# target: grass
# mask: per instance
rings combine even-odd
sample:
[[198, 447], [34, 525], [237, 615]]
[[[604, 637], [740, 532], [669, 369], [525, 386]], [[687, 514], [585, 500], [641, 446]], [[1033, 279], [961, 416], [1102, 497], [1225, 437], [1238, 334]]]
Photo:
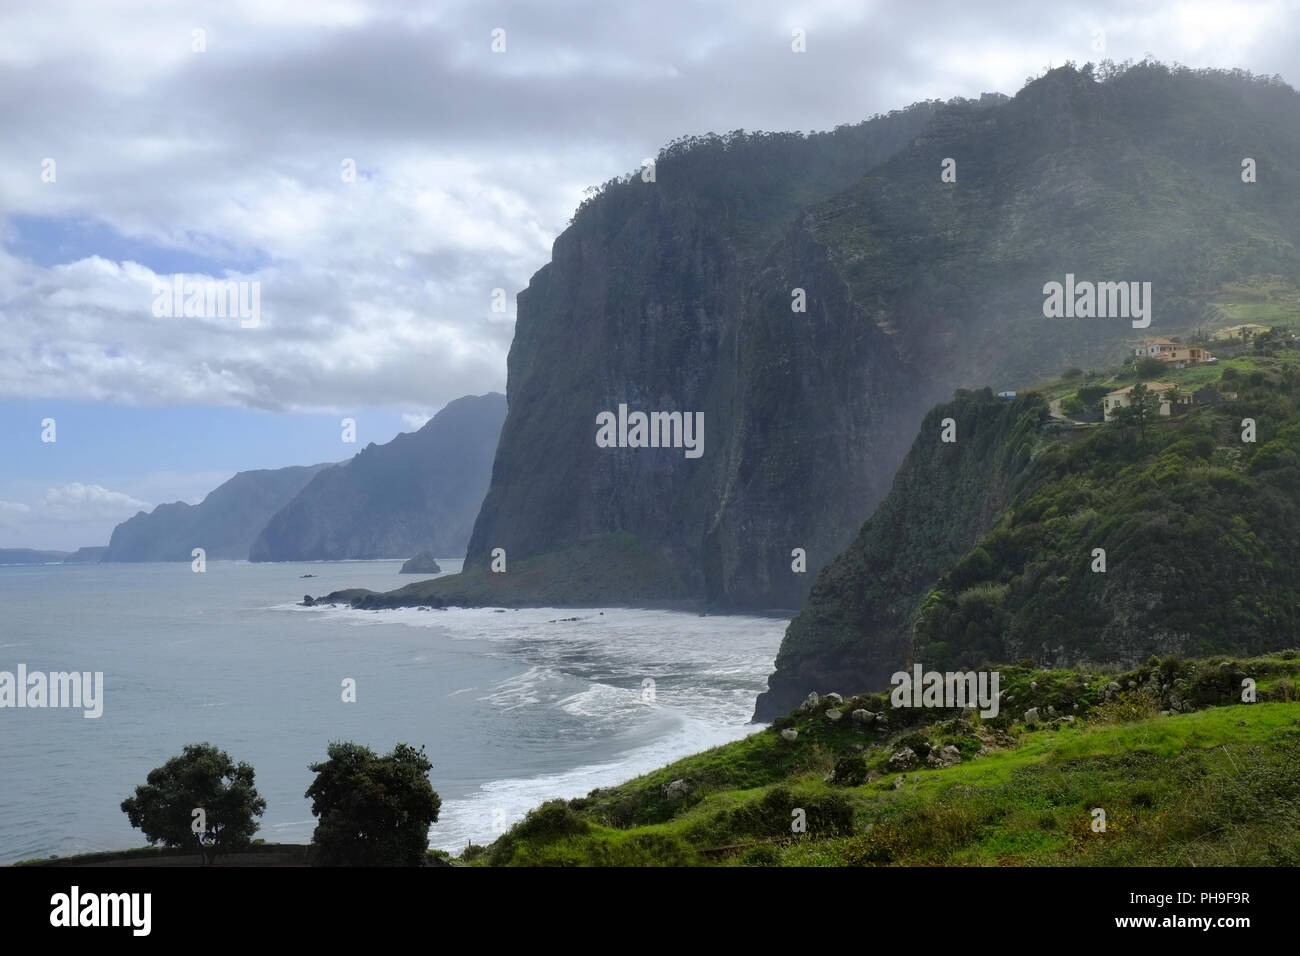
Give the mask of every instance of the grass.
[[[882, 709], [883, 695], [864, 695], [839, 705], [826, 701], [777, 721], [765, 730], [575, 801], [550, 801], [464, 865], [705, 865], [742, 866], [943, 865], [1300, 865], [1300, 707], [1295, 694], [1300, 654], [1285, 652], [1248, 661], [1156, 661], [1122, 675], [1008, 668], [1003, 686], [1017, 701], [986, 722], [971, 712], [890, 711], [891, 729], [869, 729], [850, 720], [851, 709]], [[952, 741], [966, 757], [959, 765], [890, 771], [887, 758], [902, 742], [936, 747]], [[860, 756], [871, 774], [858, 786], [831, 783], [832, 771], [845, 755]], [[1051, 704], [1074, 720], [1025, 725], [1024, 709]], [[1241, 673], [1257, 675], [1260, 703], [1238, 703]], [[1162, 686], [1199, 709], [1174, 713], [1160, 710]], [[668, 791], [669, 782], [686, 781], [686, 793]], [[794, 743], [781, 738], [780, 729], [798, 730]], [[1105, 812], [1105, 829], [1094, 829], [1098, 809]], [[802, 833], [791, 828], [799, 816], [806, 822]], [[830, 709], [843, 711], [837, 722], [826, 716]]]

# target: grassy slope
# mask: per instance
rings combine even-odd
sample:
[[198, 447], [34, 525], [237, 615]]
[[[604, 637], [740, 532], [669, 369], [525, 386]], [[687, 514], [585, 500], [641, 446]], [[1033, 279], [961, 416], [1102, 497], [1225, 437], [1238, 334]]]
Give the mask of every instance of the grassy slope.
[[[1300, 654], [1286, 652], [1248, 661], [1156, 662], [1122, 675], [1003, 669], [1004, 707], [998, 717], [983, 721], [971, 713], [889, 710], [890, 730], [862, 729], [847, 716], [854, 707], [885, 711], [884, 695], [863, 696], [839, 706], [823, 701], [741, 741], [706, 751], [626, 783], [573, 801], [546, 803], [489, 848], [472, 847], [461, 860], [476, 865], [1242, 865], [1300, 864]], [[902, 742], [920, 748], [953, 743], [966, 759], [953, 767], [889, 771], [887, 757]], [[1076, 720], [1025, 725], [1023, 708], [1052, 704]], [[861, 758], [870, 777], [857, 785], [831, 783], [834, 773]], [[1242, 673], [1259, 680], [1260, 703], [1237, 704]], [[806, 811], [807, 833], [790, 833], [791, 810]], [[685, 780], [692, 791], [675, 801], [665, 791], [670, 781]], [[1159, 711], [1171, 691], [1191, 712]], [[1106, 832], [1092, 831], [1093, 808], [1106, 810]], [[800, 731], [794, 743], [780, 737], [787, 726]], [[825, 714], [832, 706], [845, 715], [833, 723]], [[1111, 680], [1123, 689], [1108, 695]]]

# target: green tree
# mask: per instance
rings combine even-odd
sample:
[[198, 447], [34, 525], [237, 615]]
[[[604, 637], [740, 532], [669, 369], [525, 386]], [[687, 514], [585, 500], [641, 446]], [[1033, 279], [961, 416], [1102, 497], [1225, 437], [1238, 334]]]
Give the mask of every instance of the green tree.
[[313, 800], [312, 813], [320, 818], [313, 835], [315, 865], [332, 866], [423, 865], [428, 848], [428, 829], [437, 819], [442, 802], [426, 776], [432, 765], [421, 748], [399, 743], [390, 754], [380, 757], [368, 748], [352, 742], [331, 742], [327, 748], [328, 760], [309, 767], [317, 775], [305, 795]]
[[1184, 397], [1184, 391], [1176, 384], [1170, 386], [1163, 394], [1164, 399], [1170, 403], [1170, 412], [1172, 416], [1175, 413], [1179, 404]]
[[1102, 398], [1112, 390], [1114, 386], [1096, 385], [1088, 385], [1080, 388], [1077, 393], [1077, 397], [1086, 410], [1094, 412], [1098, 410]]
[[209, 866], [219, 854], [247, 847], [258, 828], [257, 818], [265, 811], [266, 801], [259, 796], [254, 786], [254, 769], [246, 763], [235, 764], [226, 753], [207, 743], [185, 745], [183, 753], [148, 773], [146, 785], [136, 787], [135, 794], [120, 803], [132, 826], [141, 829], [151, 845], [161, 842], [167, 847], [195, 847]]
[[1132, 387], [1129, 393], [1129, 403], [1116, 411], [1115, 420], [1124, 428], [1137, 426], [1141, 440], [1145, 440], [1145, 427], [1159, 415], [1160, 395], [1150, 390], [1143, 382]]

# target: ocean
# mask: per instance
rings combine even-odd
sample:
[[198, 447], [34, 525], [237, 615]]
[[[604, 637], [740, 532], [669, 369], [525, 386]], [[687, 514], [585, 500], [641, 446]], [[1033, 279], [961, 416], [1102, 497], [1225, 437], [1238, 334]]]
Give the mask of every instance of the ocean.
[[[786, 620], [635, 609], [478, 609], [361, 611], [296, 606], [306, 592], [317, 596], [346, 586], [386, 590], [427, 576], [397, 574], [401, 561], [261, 564], [209, 561], [205, 573], [194, 573], [188, 563], [0, 567], [0, 671], [103, 671], [103, 716], [87, 720], [79, 709], [0, 709], [0, 862], [145, 845], [119, 807], [151, 771], [191, 743], [208, 741], [254, 767], [256, 787], [268, 804], [257, 836], [271, 842], [308, 843], [315, 823], [305, 792], [330, 740], [352, 740], [386, 754], [398, 741], [423, 746], [434, 765], [429, 777], [444, 802], [429, 845], [458, 852], [467, 842], [486, 843], [544, 799], [577, 797], [757, 730], [747, 721], [770, 672]], [[343, 702], [343, 681], [355, 680], [356, 702]], [[459, 571], [461, 560], [438, 558], [445, 574]]]

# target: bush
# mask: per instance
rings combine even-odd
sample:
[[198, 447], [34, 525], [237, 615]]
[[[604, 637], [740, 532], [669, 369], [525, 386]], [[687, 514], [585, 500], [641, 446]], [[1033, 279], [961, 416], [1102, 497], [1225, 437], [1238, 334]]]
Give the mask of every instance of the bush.
[[894, 748], [910, 747], [916, 754], [920, 761], [925, 761], [933, 748], [928, 738], [922, 732], [913, 732], [899, 739]]
[[868, 765], [865, 757], [860, 753], [852, 753], [841, 756], [837, 761], [832, 772], [832, 782], [837, 785], [844, 786], [860, 786], [866, 782], [868, 777]]
[[781, 861], [781, 853], [777, 847], [769, 845], [761, 845], [752, 848], [745, 852], [740, 859], [740, 863], [745, 866], [779, 866]]

